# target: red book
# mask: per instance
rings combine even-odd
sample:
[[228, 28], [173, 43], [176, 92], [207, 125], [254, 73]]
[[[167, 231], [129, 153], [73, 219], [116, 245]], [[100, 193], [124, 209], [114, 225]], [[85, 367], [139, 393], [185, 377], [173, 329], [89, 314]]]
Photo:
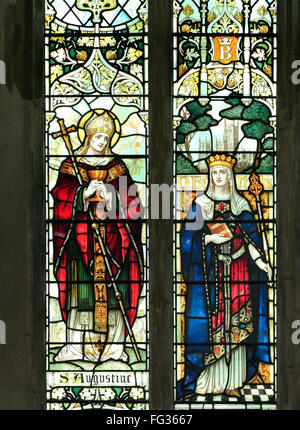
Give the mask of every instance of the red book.
[[232, 239], [233, 237], [233, 235], [230, 229], [226, 223], [210, 223], [209, 222], [208, 227], [212, 234], [217, 234], [222, 236], [225, 238]]

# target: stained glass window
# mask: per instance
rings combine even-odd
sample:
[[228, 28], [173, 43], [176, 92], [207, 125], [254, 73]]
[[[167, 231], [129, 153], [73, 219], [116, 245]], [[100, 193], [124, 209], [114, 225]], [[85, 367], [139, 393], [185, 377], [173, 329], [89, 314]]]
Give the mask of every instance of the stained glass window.
[[276, 403], [276, 118], [276, 0], [173, 0], [174, 47], [174, 175], [177, 186], [176, 217], [174, 228], [174, 250], [175, 370], [175, 409], [274, 408]]
[[143, 212], [146, 206], [148, 143], [148, 77], [147, 0], [46, 0], [45, 5], [46, 130], [45, 141], [45, 156], [47, 168], [46, 212], [47, 224], [47, 284], [46, 289], [47, 317], [47, 389], [49, 409], [147, 409], [149, 384], [148, 329], [148, 230]]

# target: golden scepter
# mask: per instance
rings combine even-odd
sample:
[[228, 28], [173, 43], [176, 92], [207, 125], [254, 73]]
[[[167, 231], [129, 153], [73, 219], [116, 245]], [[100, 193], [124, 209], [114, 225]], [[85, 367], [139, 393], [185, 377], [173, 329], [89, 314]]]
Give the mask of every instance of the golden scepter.
[[266, 233], [264, 223], [264, 219], [261, 204], [260, 196], [263, 191], [264, 191], [264, 187], [260, 181], [259, 176], [254, 173], [256, 172], [253, 172], [250, 178], [250, 185], [248, 189], [250, 193], [254, 196], [256, 200], [257, 208], [260, 224], [261, 231], [263, 240], [263, 245], [267, 261], [267, 263], [271, 264], [270, 258], [269, 247]]
[[[91, 220], [93, 222], [92, 227], [95, 232], [105, 263], [107, 269], [110, 277], [111, 283], [114, 289], [115, 296], [118, 301], [127, 330], [135, 353], [138, 361], [142, 362], [139, 350], [138, 350], [134, 334], [128, 320], [122, 299], [122, 296], [119, 290], [109, 262], [104, 244], [99, 229], [92, 211], [89, 209], [88, 213]], [[77, 131], [77, 127], [73, 126], [66, 128], [63, 118], [57, 122], [60, 126], [61, 132], [53, 133], [52, 136], [55, 139], [62, 137], [65, 143], [70, 156], [75, 173], [77, 178], [80, 185], [83, 185], [83, 180], [79, 171], [76, 160], [74, 154], [69, 134]]]

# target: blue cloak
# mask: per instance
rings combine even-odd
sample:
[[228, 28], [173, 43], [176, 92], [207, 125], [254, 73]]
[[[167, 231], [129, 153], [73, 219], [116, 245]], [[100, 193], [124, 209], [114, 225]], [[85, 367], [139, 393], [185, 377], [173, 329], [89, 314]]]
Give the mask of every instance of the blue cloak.
[[[214, 244], [204, 245], [205, 234], [211, 234], [206, 224], [199, 230], [190, 230], [188, 224], [196, 218], [196, 212], [199, 208], [194, 201], [187, 222], [183, 223], [180, 235], [181, 243], [181, 265], [182, 275], [187, 287], [185, 318], [185, 377], [177, 383], [177, 396], [178, 400], [189, 394], [194, 393], [198, 377], [205, 368], [204, 359], [206, 354], [211, 351], [210, 330], [210, 316], [216, 295], [215, 260]], [[251, 258], [248, 249], [250, 243], [264, 256], [261, 236], [257, 228], [257, 222], [249, 211], [243, 211], [236, 219], [243, 236], [243, 243], [247, 251], [247, 256], [251, 287], [251, 295], [254, 329], [253, 333], [243, 342], [247, 348], [247, 380], [251, 379], [257, 371], [259, 362], [270, 363], [270, 348], [268, 314], [268, 294], [267, 275], [258, 268]]]

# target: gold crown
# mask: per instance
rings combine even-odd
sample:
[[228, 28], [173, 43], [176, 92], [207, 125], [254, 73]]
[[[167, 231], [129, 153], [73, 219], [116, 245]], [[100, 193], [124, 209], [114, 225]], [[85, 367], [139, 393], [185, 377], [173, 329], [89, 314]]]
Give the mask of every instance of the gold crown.
[[207, 160], [208, 167], [211, 168], [218, 165], [222, 165], [231, 168], [235, 165], [237, 160], [231, 156], [227, 156], [224, 154], [217, 154], [213, 156], [210, 156]]
[[99, 116], [93, 116], [92, 118], [87, 124], [85, 128], [86, 130], [86, 134], [89, 136], [93, 134], [102, 133], [104, 133], [111, 137], [115, 132], [115, 125], [113, 120], [110, 115], [106, 112], [103, 115]]

